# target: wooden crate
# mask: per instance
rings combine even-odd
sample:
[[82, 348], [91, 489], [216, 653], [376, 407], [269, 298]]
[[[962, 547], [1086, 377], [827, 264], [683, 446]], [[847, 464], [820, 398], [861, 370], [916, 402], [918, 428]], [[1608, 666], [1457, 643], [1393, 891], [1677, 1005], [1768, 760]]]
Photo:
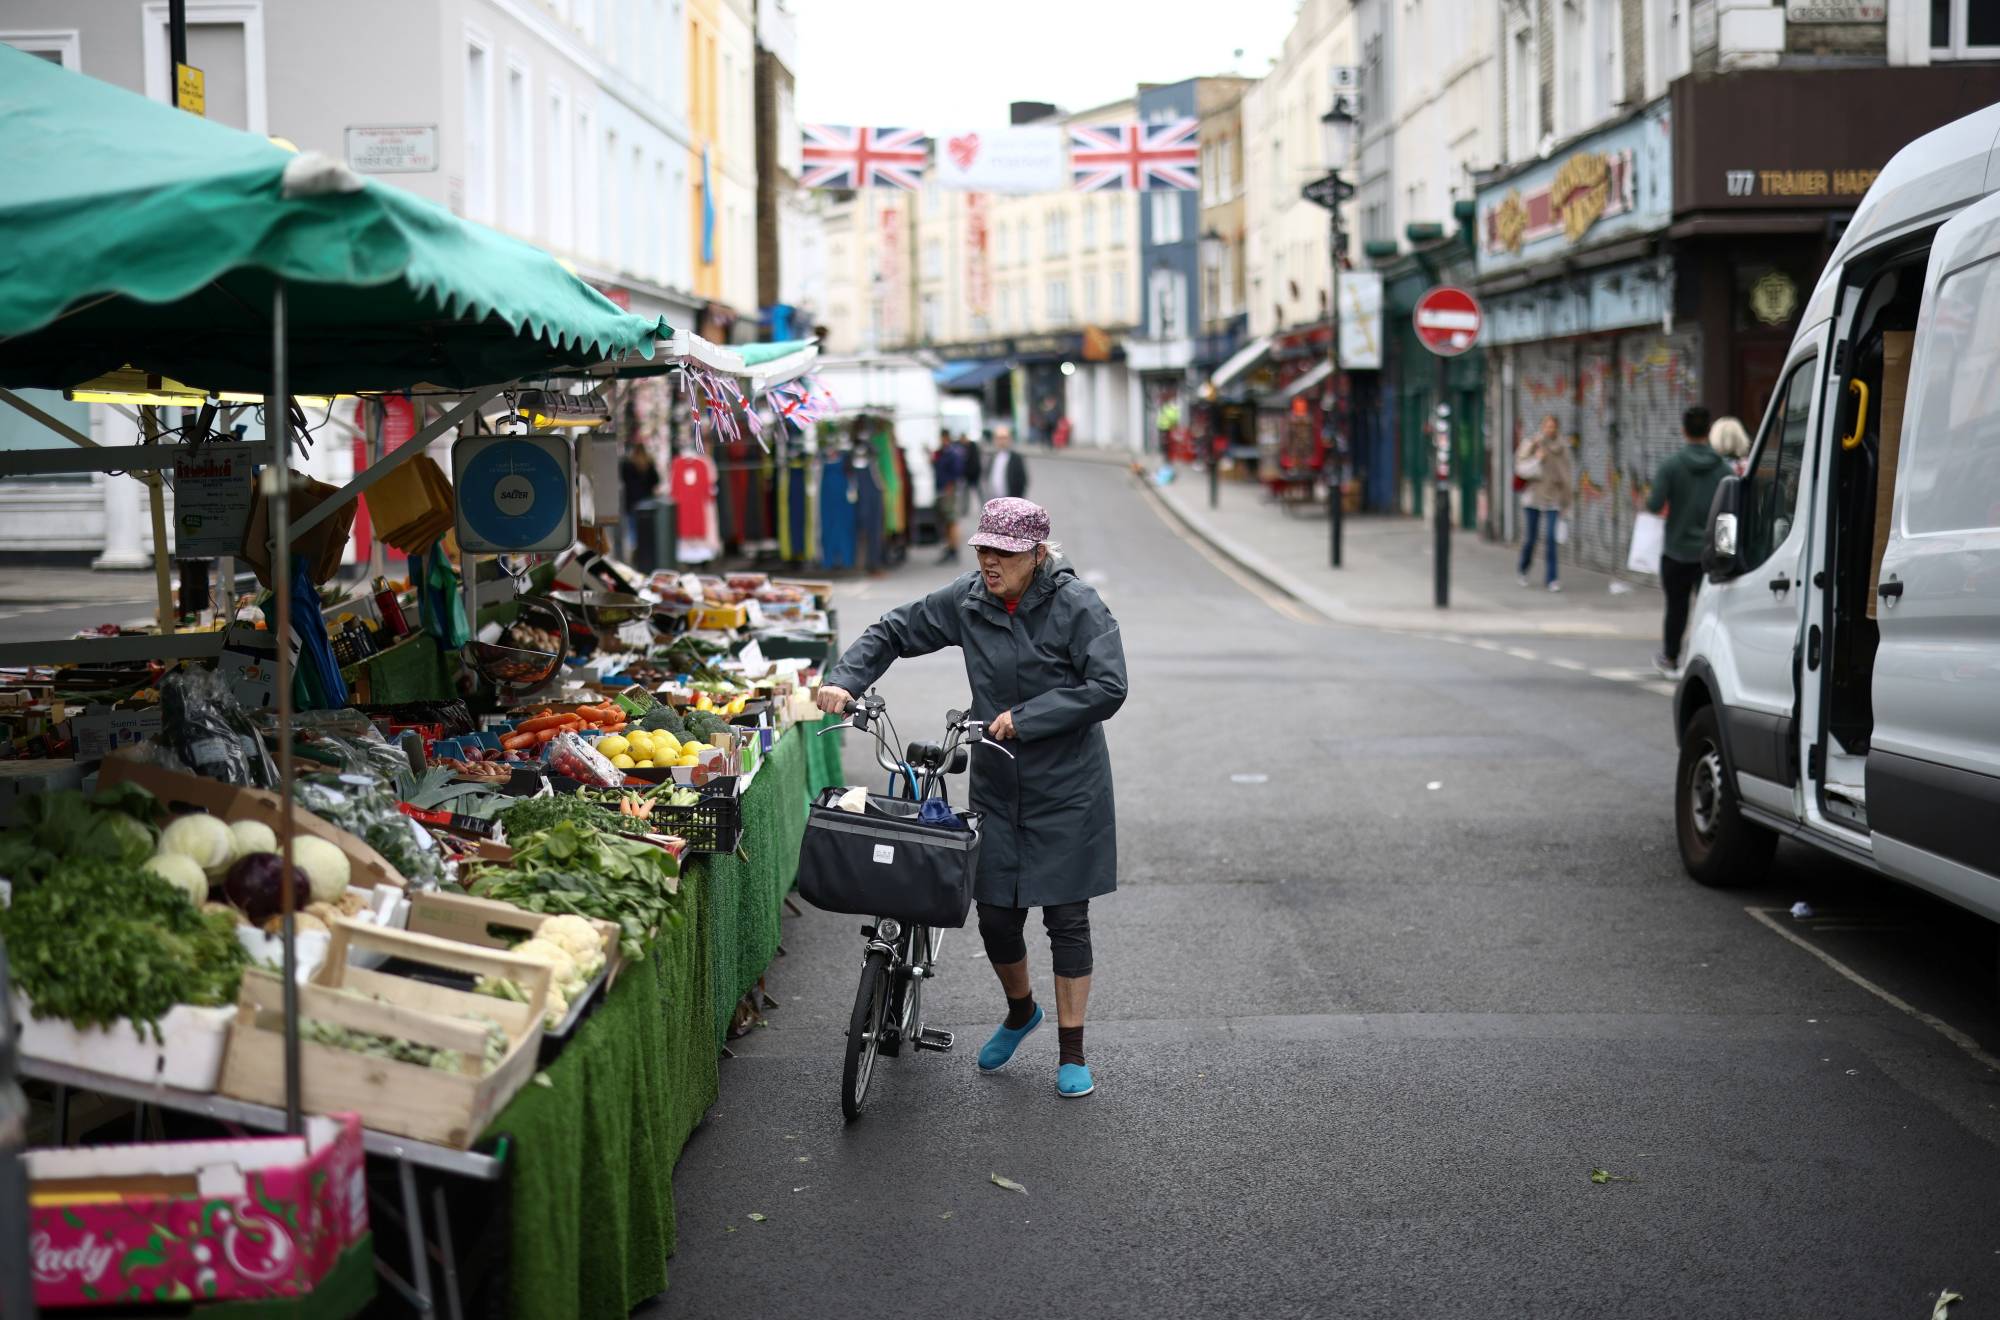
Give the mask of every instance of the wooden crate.
[[[503, 932], [518, 931], [531, 936], [550, 914], [531, 912], [506, 902], [445, 890], [412, 893], [408, 931], [488, 948], [505, 950], [510, 944]], [[620, 928], [611, 921], [586, 918], [605, 940], [605, 955], [612, 980], [623, 962], [619, 952]]]
[[[542, 963], [446, 939], [343, 921], [336, 921], [327, 960], [314, 983], [300, 986], [300, 1016], [461, 1052], [466, 1056], [464, 1071], [453, 1073], [302, 1041], [302, 1108], [311, 1113], [356, 1112], [369, 1128], [462, 1149], [468, 1147], [531, 1076], [538, 1060], [551, 969]], [[275, 1106], [285, 1103], [281, 978], [256, 970], [246, 973], [219, 1088], [226, 1095]], [[417, 963], [478, 975], [507, 977], [525, 988], [526, 1004], [471, 993], [348, 965], [349, 949], [367, 949]], [[486, 1032], [473, 1015], [498, 1021], [511, 1044], [501, 1063], [482, 1075]], [[375, 999], [339, 993], [343, 988]]]
[[[217, 780], [170, 770], [155, 764], [113, 756], [104, 761], [99, 772], [100, 787], [128, 781], [152, 793], [171, 812], [204, 811], [227, 821], [256, 820], [277, 831], [282, 814], [283, 800], [271, 791], [230, 785]], [[406, 881], [386, 859], [362, 839], [323, 820], [295, 803], [292, 814], [295, 832], [313, 834], [340, 848], [350, 861], [350, 883], [365, 888], [386, 885], [398, 890], [406, 889]]]

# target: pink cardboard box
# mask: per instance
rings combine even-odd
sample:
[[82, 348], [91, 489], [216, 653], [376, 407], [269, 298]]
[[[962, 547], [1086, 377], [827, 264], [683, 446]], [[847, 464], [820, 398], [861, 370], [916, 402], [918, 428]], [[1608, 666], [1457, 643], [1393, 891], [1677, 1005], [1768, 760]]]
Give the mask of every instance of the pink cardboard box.
[[367, 1211], [361, 1124], [355, 1115], [308, 1118], [306, 1135], [30, 1151], [25, 1154], [31, 1181], [30, 1258], [38, 1307], [54, 1308], [164, 1301], [201, 1301], [306, 1295], [331, 1270], [342, 1253], [367, 1234]]

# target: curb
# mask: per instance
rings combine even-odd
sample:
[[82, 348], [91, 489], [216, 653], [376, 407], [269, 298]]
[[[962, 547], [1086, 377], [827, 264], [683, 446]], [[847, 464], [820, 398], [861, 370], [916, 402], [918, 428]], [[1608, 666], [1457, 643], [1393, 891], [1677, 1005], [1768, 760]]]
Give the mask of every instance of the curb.
[[1352, 621], [1328, 610], [1294, 579], [1258, 556], [1206, 526], [1161, 493], [1146, 474], [1134, 473], [1132, 477], [1143, 493], [1159, 511], [1227, 559], [1239, 569], [1288, 599], [1331, 621], [1345, 623]]
[[1017, 446], [1016, 451], [1025, 457], [1032, 455], [1038, 458], [1047, 458], [1062, 462], [1082, 462], [1127, 468], [1135, 461], [1142, 459], [1144, 455], [1138, 451], [1112, 449], [1094, 446], [1072, 447], [1060, 450], [1045, 448], [1022, 450]]

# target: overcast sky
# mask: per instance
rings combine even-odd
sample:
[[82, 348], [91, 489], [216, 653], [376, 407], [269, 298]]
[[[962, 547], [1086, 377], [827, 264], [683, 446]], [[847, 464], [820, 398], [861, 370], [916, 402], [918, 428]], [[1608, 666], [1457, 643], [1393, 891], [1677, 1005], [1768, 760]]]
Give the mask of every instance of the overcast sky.
[[1011, 100], [1048, 101], [1076, 111], [1131, 95], [1140, 81], [1167, 83], [1209, 73], [1263, 74], [1292, 24], [1297, 0], [789, 0], [798, 23], [797, 115], [806, 122], [926, 128], [1004, 124]]

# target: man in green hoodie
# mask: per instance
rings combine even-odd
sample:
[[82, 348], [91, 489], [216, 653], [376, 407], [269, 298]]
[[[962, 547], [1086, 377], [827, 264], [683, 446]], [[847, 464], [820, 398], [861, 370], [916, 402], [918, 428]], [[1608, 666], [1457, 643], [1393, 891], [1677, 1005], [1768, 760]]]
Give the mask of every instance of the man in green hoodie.
[[1699, 584], [1708, 517], [1717, 487], [1730, 470], [1727, 462], [1707, 442], [1712, 417], [1708, 409], [1697, 405], [1686, 410], [1683, 417], [1684, 446], [1661, 462], [1655, 474], [1647, 502], [1648, 511], [1666, 513], [1660, 575], [1666, 598], [1663, 650], [1654, 660], [1662, 674], [1670, 678], [1678, 675], [1678, 659], [1692, 597]]

